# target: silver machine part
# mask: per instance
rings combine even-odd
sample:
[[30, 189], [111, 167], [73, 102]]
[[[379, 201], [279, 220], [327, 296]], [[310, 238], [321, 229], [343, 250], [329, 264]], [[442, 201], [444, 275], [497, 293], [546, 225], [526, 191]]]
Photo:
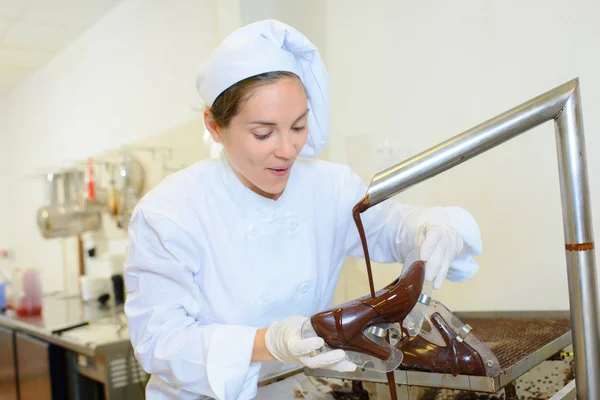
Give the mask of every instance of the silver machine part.
[[582, 111], [578, 77], [557, 87], [415, 156], [375, 175], [367, 191], [369, 208], [401, 192], [418, 183], [437, 175], [548, 121], [554, 120], [559, 170], [570, 304], [570, 314], [574, 346], [577, 398], [593, 400], [600, 400], [600, 359], [599, 314], [594, 246]]
[[46, 176], [46, 186], [47, 200], [49, 205], [54, 205], [58, 204], [57, 174], [53, 173], [48, 173]]
[[459, 342], [463, 342], [466, 337], [471, 333], [472, 329], [472, 328], [470, 325], [466, 324], [462, 326], [457, 336], [457, 341]]
[[429, 305], [431, 300], [431, 297], [428, 295], [424, 293], [423, 293], [419, 296], [418, 301], [419, 302], [425, 305]]
[[375, 336], [380, 337], [385, 337], [387, 333], [387, 330], [377, 326], [371, 326], [368, 330], [367, 332]]
[[558, 392], [552, 397], [551, 396], [550, 400], [576, 400], [576, 391], [575, 380], [570, 381], [565, 387]]

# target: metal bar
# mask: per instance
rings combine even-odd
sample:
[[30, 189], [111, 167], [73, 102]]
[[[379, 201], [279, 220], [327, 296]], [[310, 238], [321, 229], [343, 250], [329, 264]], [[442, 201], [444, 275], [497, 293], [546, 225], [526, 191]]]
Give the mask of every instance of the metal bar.
[[579, 398], [592, 399], [600, 399], [600, 339], [598, 335], [599, 319], [596, 266], [594, 254], [594, 243], [586, 157], [585, 142], [579, 88], [575, 87], [574, 91], [567, 101], [562, 111], [555, 121], [555, 125], [560, 182], [562, 198], [563, 221], [568, 275], [571, 321], [575, 359], [575, 372]]
[[415, 184], [430, 178], [501, 144], [537, 126], [554, 118], [558, 115], [578, 84], [579, 80], [575, 79], [560, 86], [456, 136], [413, 157], [375, 175], [368, 189], [369, 205], [373, 206], [399, 193]]
[[545, 122], [554, 119], [558, 152], [558, 157], [563, 216], [563, 225], [566, 245], [571, 319], [576, 364], [575, 368], [578, 398], [600, 400], [600, 346], [596, 268], [594, 254], [585, 146], [578, 78], [574, 79], [442, 143], [374, 176], [366, 195], [369, 207], [373, 206], [418, 183], [434, 176], [509, 140]]
[[459, 311], [453, 312], [460, 320], [467, 319], [487, 319], [510, 318], [523, 318], [556, 319], [566, 319], [570, 318], [570, 314], [569, 310], [501, 310], [499, 311]]
[[552, 400], [574, 400], [577, 398], [576, 395], [576, 384], [575, 380], [573, 380], [569, 383], [553, 396], [549, 399]]
[[46, 190], [47, 200], [49, 205], [54, 205], [58, 204], [57, 180], [60, 175], [53, 173], [48, 173], [46, 176]]
[[285, 372], [284, 373], [268, 376], [261, 379], [259, 379], [258, 386], [258, 387], [267, 386], [271, 384], [275, 383], [287, 378], [298, 374], [302, 372], [303, 372], [303, 368], [300, 368]]

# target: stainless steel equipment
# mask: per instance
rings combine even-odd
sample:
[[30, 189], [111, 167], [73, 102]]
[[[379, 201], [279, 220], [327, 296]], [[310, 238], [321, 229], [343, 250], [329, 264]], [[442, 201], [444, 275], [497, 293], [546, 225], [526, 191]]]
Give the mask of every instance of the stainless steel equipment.
[[47, 239], [62, 237], [74, 236], [89, 231], [97, 230], [101, 225], [101, 214], [97, 212], [91, 212], [83, 210], [76, 204], [68, 204], [63, 206], [47, 207], [41, 207], [38, 211], [38, 226], [43, 237]]
[[565, 387], [555, 394], [550, 400], [576, 400], [576, 391], [575, 380], [570, 381]]
[[17, 400], [17, 385], [15, 364], [14, 359], [15, 355], [14, 332], [10, 330], [0, 327], [0, 399], [9, 400]]
[[128, 153], [124, 153], [124, 160], [117, 167], [118, 172], [115, 177], [115, 187], [118, 194], [118, 203], [117, 226], [123, 229], [126, 229], [130, 221], [132, 213], [143, 192], [145, 181], [144, 169], [139, 161]]
[[121, 159], [117, 161], [105, 162], [104, 166], [108, 173], [108, 182], [104, 185], [100, 182], [95, 182], [94, 197], [89, 194], [85, 179], [85, 172], [78, 167], [70, 170], [46, 174], [46, 186], [48, 204], [38, 209], [37, 215], [38, 227], [43, 237], [47, 239], [80, 235], [85, 232], [99, 229], [102, 221], [102, 213], [106, 211], [109, 215], [113, 216], [119, 227], [127, 227], [134, 208], [144, 192], [145, 178], [144, 168], [138, 159], [124, 151]]
[[145, 175], [143, 167], [137, 158], [135, 158], [128, 153], [124, 153], [124, 160], [116, 165], [115, 184], [116, 189], [121, 193], [124, 193], [131, 188], [137, 197], [142, 195], [145, 183]]
[[555, 125], [562, 204], [562, 208], [570, 302], [570, 313], [574, 344], [577, 396], [583, 399], [600, 400], [600, 362], [599, 309], [597, 289], [597, 275], [594, 246], [582, 112], [578, 79], [574, 79], [411, 158], [376, 175], [368, 188], [367, 195], [369, 206], [373, 206], [414, 185], [466, 161], [527, 131], [545, 122], [553, 120]]
[[[100, 308], [82, 303], [78, 297], [70, 297], [46, 296], [44, 300], [44, 312], [38, 317], [21, 317], [12, 311], [0, 315], [0, 346], [7, 340], [1, 335], [5, 330], [16, 333], [20, 338], [16, 349], [20, 361], [23, 356], [27, 365], [34, 366], [22, 372], [27, 377], [25, 391], [29, 390], [28, 383], [43, 376], [41, 363], [49, 361], [53, 399], [92, 400], [96, 399], [113, 400], [135, 400], [144, 398], [144, 384], [148, 377], [135, 360], [122, 308]], [[31, 364], [29, 354], [36, 345], [37, 364]], [[4, 347], [0, 347], [0, 360], [4, 359]], [[20, 399], [36, 399], [44, 397], [21, 397]], [[34, 369], [39, 372], [31, 373]]]
[[16, 333], [17, 361], [19, 384], [19, 395], [20, 399], [52, 400], [52, 389], [50, 373], [50, 369], [49, 344], [22, 333]]
[[[43, 237], [47, 239], [61, 237], [75, 236], [84, 232], [96, 230], [101, 226], [101, 211], [96, 207], [81, 207], [79, 203], [79, 196], [81, 181], [78, 171], [67, 171], [67, 172], [47, 174], [47, 183], [48, 197], [50, 204], [39, 209], [37, 215], [38, 227]], [[59, 180], [62, 184], [63, 194], [63, 202], [58, 202]]]
[[[394, 374], [396, 383], [402, 385], [452, 389], [490, 393], [497, 393], [523, 374], [560, 351], [571, 343], [570, 322], [568, 312], [539, 311], [540, 312], [477, 312], [455, 313], [461, 321], [471, 326], [473, 334], [490, 348], [500, 363], [500, 371], [494, 376], [475, 376], [443, 374], [414, 371], [395, 370]], [[305, 369], [306, 375], [384, 383], [388, 382], [385, 374], [367, 370], [358, 370], [352, 373], [340, 373], [322, 369], [313, 370]]]
[[[79, 383], [82, 377], [99, 384], [105, 399], [144, 399], [145, 386], [148, 376], [135, 359], [129, 338], [125, 318], [114, 315], [90, 322], [88, 325], [75, 328], [65, 332], [61, 336], [61, 340], [72, 345], [84, 346], [93, 350], [93, 356], [86, 352], [72, 351], [69, 355], [69, 362], [77, 374]], [[79, 393], [77, 398], [88, 399], [83, 394]]]

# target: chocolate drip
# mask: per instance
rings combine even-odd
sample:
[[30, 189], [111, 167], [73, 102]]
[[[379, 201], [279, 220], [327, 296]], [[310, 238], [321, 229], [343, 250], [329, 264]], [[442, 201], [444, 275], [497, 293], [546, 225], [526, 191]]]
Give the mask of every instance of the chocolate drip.
[[368, 209], [369, 203], [368, 194], [363, 200], [355, 205], [352, 212], [354, 221], [356, 225], [361, 241], [364, 254], [369, 282], [371, 297], [375, 297], [375, 292], [370, 259], [366, 236], [360, 215], [360, 214]]
[[[368, 209], [369, 203], [369, 197], [367, 194], [361, 202], [357, 203], [353, 209], [353, 217], [358, 230], [362, 245], [365, 258], [371, 296], [373, 299], [375, 296], [375, 292], [370, 259], [366, 237], [360, 215], [363, 212]], [[386, 374], [390, 391], [391, 400], [397, 399], [395, 380], [393, 371]], [[389, 342], [389, 334], [387, 338]]]

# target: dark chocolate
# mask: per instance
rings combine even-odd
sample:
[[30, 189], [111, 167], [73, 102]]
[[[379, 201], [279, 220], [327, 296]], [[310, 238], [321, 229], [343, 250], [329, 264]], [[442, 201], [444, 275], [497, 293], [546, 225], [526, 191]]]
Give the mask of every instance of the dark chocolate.
[[390, 348], [382, 347], [365, 336], [363, 331], [370, 326], [377, 324], [401, 323], [416, 303], [421, 292], [424, 278], [424, 265], [423, 261], [417, 261], [404, 275], [376, 293], [375, 297], [365, 296], [324, 311], [314, 315], [311, 319], [312, 325], [318, 336], [322, 337], [330, 347], [363, 353], [385, 360], [390, 356]]
[[445, 342], [445, 346], [439, 346], [430, 342], [418, 335], [413, 337], [407, 335], [396, 345], [404, 354], [403, 360], [399, 369], [439, 373], [457, 375], [463, 375], [486, 376], [485, 366], [479, 354], [465, 342], [458, 342], [457, 336], [438, 313], [434, 313], [431, 317], [431, 321], [433, 325], [432, 329], [437, 329]]

